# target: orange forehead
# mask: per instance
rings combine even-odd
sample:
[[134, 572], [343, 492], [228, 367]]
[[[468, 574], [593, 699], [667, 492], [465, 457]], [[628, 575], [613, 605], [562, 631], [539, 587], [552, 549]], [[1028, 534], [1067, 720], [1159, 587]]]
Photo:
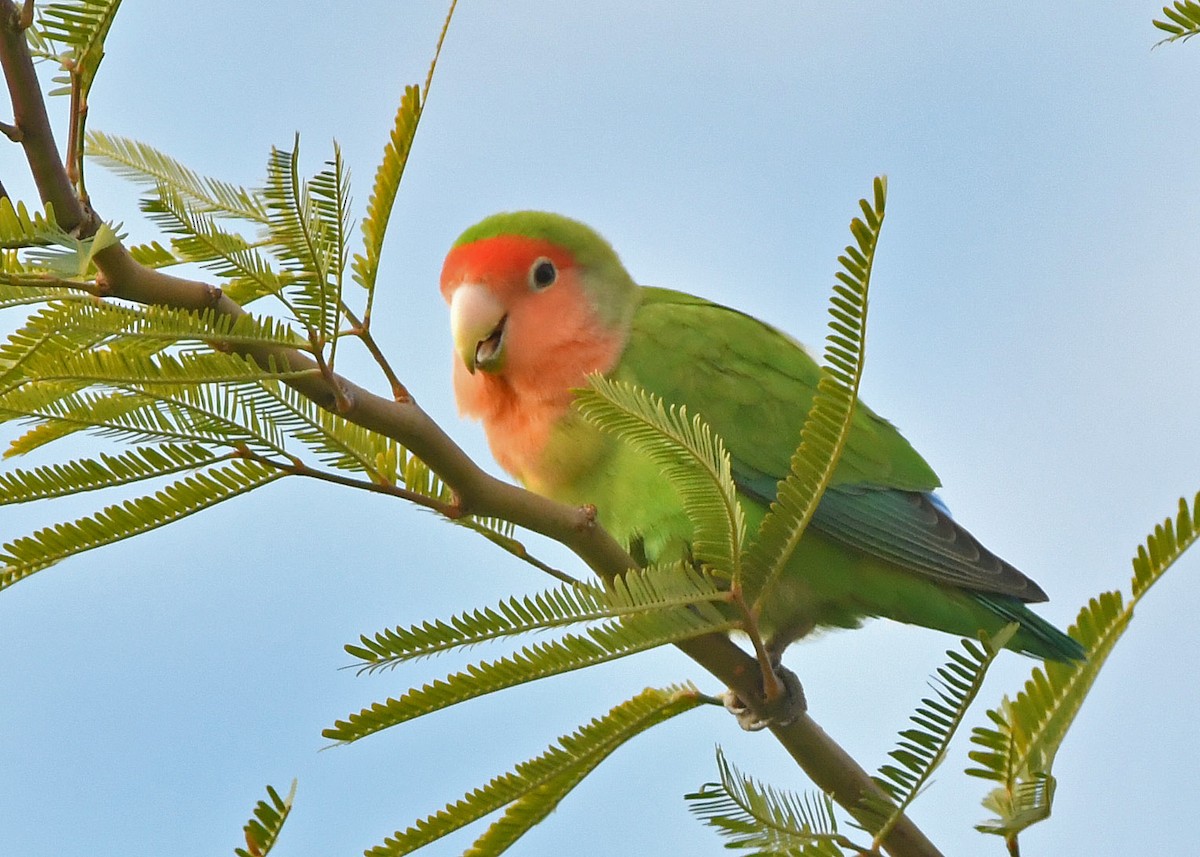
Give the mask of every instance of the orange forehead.
[[464, 282], [479, 283], [497, 289], [518, 284], [524, 287], [534, 261], [540, 258], [549, 258], [561, 272], [574, 266], [574, 259], [571, 253], [560, 245], [544, 240], [514, 235], [503, 235], [480, 240], [453, 248], [446, 257], [441, 276], [441, 291], [448, 300], [453, 290]]

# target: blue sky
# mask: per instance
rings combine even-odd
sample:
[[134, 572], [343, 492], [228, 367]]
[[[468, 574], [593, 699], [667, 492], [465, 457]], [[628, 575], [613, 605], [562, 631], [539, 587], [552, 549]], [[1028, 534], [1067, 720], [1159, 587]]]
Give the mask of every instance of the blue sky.
[[[695, 292], [762, 317], [816, 346], [824, 334], [824, 305], [852, 214], [878, 172], [890, 176], [889, 206], [872, 291], [864, 400], [898, 425], [940, 473], [955, 517], [1051, 593], [1041, 613], [1064, 627], [1090, 595], [1128, 585], [1129, 557], [1149, 529], [1200, 487], [1197, 323], [1200, 318], [1200, 166], [1196, 154], [1200, 45], [1152, 47], [1157, 4], [768, 3], [503, 3], [463, 0], [449, 36], [392, 222], [376, 311], [376, 332], [418, 401], [480, 460], [490, 463], [479, 427], [457, 420], [449, 385], [449, 335], [436, 281], [445, 250], [462, 229], [496, 209], [554, 209], [589, 222], [609, 237], [639, 281]], [[690, 679], [715, 692], [717, 683], [673, 650], [518, 689], [325, 753], [319, 730], [352, 711], [462, 665], [428, 661], [374, 677], [355, 677], [341, 648], [360, 634], [458, 611], [549, 583], [477, 539], [396, 502], [287, 481], [157, 533], [66, 562], [0, 594], [0, 784], [0, 854], [229, 854], [263, 785], [301, 782], [279, 857], [359, 853], [646, 686]], [[403, 85], [422, 81], [444, 10], [437, 4], [207, 3], [182, 24], [173, 4], [125, 3], [89, 106], [91, 127], [145, 140], [202, 172], [250, 185], [261, 181], [268, 150], [300, 133], [308, 170], [318, 169], [337, 138], [352, 169], [360, 213]], [[1198, 558], [1191, 554], [1143, 602], [1058, 757], [1056, 816], [1022, 838], [1029, 854], [1167, 852], [1192, 839], [1195, 743]], [[618, 752], [513, 853], [719, 853], [720, 841], [688, 816], [681, 795], [714, 777], [714, 745], [745, 770], [786, 788], [808, 785], [767, 735], [743, 735], [724, 712], [703, 710], [679, 719]], [[813, 716], [869, 768], [879, 764], [953, 638], [878, 621], [795, 646], [787, 660], [804, 682]], [[963, 739], [912, 815], [946, 854], [1003, 853], [974, 832], [985, 784], [962, 776], [967, 745]], [[88, 181], [96, 207], [142, 241], [154, 234], [136, 213], [136, 191], [93, 166]], [[92, 509], [74, 502], [0, 511], [0, 540]], [[1011, 655], [997, 663], [980, 698], [987, 706], [1018, 689], [1033, 662]], [[29, 195], [17, 148], [0, 146], [0, 173], [12, 193]], [[382, 393], [385, 384], [363, 359], [343, 369]], [[433, 855], [461, 853], [474, 831], [427, 849]], [[531, 538], [541, 556], [571, 567], [567, 553]]]

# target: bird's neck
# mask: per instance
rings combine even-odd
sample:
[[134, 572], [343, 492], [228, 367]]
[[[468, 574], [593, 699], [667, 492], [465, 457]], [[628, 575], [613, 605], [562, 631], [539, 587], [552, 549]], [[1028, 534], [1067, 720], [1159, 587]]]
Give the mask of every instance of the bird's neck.
[[589, 466], [603, 444], [596, 441], [594, 429], [582, 430], [581, 419], [572, 411], [573, 389], [586, 386], [589, 373], [608, 373], [616, 363], [624, 344], [623, 337], [591, 333], [542, 354], [536, 369], [492, 374], [484, 372], [469, 373], [456, 363], [454, 383], [460, 413], [481, 420], [494, 458], [511, 475], [532, 491], [563, 500], [575, 474]]

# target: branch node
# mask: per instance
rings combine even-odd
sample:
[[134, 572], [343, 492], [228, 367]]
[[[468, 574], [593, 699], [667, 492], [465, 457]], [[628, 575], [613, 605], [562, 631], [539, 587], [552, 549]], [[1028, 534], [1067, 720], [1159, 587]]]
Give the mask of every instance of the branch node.
[[443, 511], [446, 517], [451, 520], [458, 520], [467, 516], [469, 512], [463, 497], [457, 491], [453, 491], [451, 501]]
[[113, 295], [114, 291], [114, 287], [109, 279], [102, 270], [96, 273], [95, 282], [95, 287], [92, 291], [93, 295], [99, 298], [109, 297]]
[[0, 122], [0, 132], [13, 143], [21, 143], [24, 139], [24, 134], [17, 125], [4, 122]]
[[575, 525], [575, 529], [581, 532], [592, 530], [597, 527], [597, 518], [598, 514], [597, 507], [593, 504], [585, 504], [578, 507], [578, 519]]
[[218, 286], [213, 284], [203, 283], [207, 291], [207, 296], [205, 302], [208, 308], [216, 310], [220, 301], [223, 296], [223, 290]]
[[34, 0], [24, 0], [17, 22], [17, 27], [19, 31], [24, 31], [33, 25], [35, 6]]
[[347, 416], [355, 410], [356, 402], [353, 394], [347, 391], [345, 386], [335, 377], [330, 380], [334, 388], [334, 396], [336, 410], [339, 416]]

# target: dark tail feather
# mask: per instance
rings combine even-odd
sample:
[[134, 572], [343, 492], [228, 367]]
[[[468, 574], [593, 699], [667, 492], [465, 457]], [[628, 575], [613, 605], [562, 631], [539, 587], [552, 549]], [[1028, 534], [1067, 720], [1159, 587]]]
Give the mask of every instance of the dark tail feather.
[[1082, 645], [1027, 608], [1023, 603], [1009, 597], [977, 594], [978, 601], [1006, 620], [1019, 622], [1021, 627], [1008, 646], [1022, 653], [1043, 659], [1065, 662], [1083, 660], [1085, 655]]

